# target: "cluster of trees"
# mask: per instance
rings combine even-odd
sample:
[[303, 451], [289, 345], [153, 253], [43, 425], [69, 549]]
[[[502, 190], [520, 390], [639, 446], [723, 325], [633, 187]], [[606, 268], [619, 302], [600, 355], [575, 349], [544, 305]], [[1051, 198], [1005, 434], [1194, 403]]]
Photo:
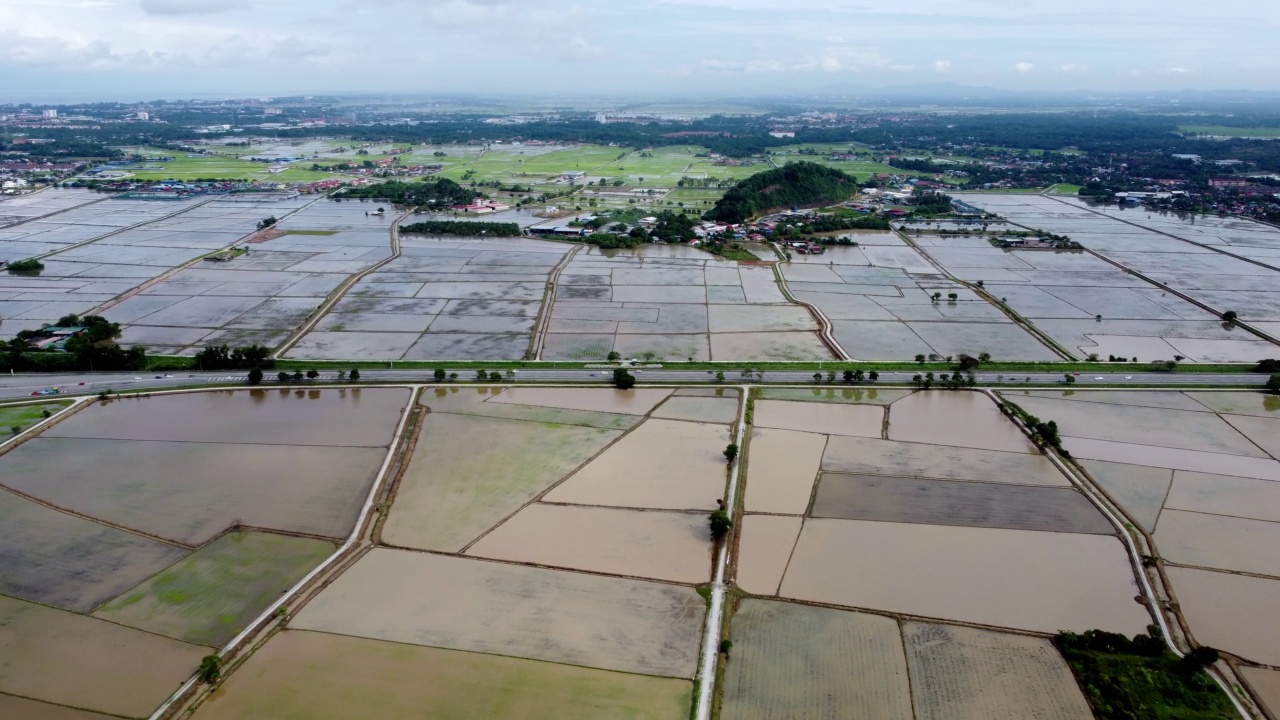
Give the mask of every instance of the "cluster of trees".
[[952, 197], [943, 193], [918, 188], [913, 192], [912, 203], [915, 209], [913, 213], [918, 216], [928, 216], [949, 214], [953, 212]]
[[347, 188], [333, 195], [334, 199], [377, 199], [404, 206], [422, 207], [435, 210], [447, 208], [459, 204], [469, 204], [478, 195], [474, 189], [464, 187], [448, 178], [436, 178], [413, 182], [392, 181], [376, 184]]
[[16, 274], [34, 274], [43, 271], [45, 267], [42, 262], [34, 258], [30, 258], [5, 264], [5, 268], [9, 273]]
[[59, 319], [57, 325], [61, 327], [84, 327], [85, 331], [67, 341], [64, 351], [49, 350], [33, 351], [29, 346], [29, 340], [48, 336], [48, 331], [28, 330], [20, 331], [14, 339], [0, 346], [0, 371], [55, 372], [80, 371], [138, 370], [148, 367], [145, 351], [142, 347], [122, 348], [113, 342], [120, 334], [120, 326], [99, 316], [86, 316], [68, 315]]
[[[1060, 632], [1053, 639], [1054, 644], [1073, 669], [1098, 717], [1104, 720], [1146, 720], [1153, 717], [1233, 718], [1237, 716], [1228, 697], [1203, 670], [1219, 660], [1219, 652], [1210, 647], [1198, 647], [1180, 658], [1169, 651], [1158, 635], [1158, 629], [1152, 626], [1147, 633], [1130, 638], [1096, 629], [1082, 633]], [[1156, 707], [1161, 711], [1152, 715]]]
[[720, 222], [739, 223], [751, 217], [786, 208], [819, 204], [833, 204], [847, 199], [860, 189], [855, 178], [840, 171], [809, 162], [799, 162], [759, 173], [736, 184], [703, 217]]
[[406, 233], [416, 233], [434, 235], [484, 235], [510, 237], [522, 235], [520, 226], [514, 223], [431, 220], [402, 225], [400, 231]]
[[79, 139], [64, 133], [54, 133], [42, 131], [42, 135], [55, 134], [54, 142], [33, 144], [14, 144], [12, 138], [0, 137], [0, 152], [13, 152], [20, 153], [34, 160], [47, 160], [57, 162], [64, 162], [71, 158], [99, 158], [108, 159], [120, 157], [122, 153], [119, 149], [108, 146], [100, 142]]
[[270, 349], [260, 345], [232, 348], [224, 344], [205, 347], [192, 358], [195, 366], [198, 370], [267, 369], [274, 367], [276, 361], [270, 357]]

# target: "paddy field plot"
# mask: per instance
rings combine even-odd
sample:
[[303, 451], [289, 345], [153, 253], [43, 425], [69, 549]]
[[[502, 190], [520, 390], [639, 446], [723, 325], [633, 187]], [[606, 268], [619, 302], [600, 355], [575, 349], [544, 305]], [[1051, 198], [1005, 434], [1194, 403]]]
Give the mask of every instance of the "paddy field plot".
[[890, 405], [888, 438], [893, 440], [1018, 453], [1033, 453], [1035, 448], [1016, 426], [1005, 419], [995, 404], [987, 396], [974, 392], [923, 392], [902, 398]]
[[821, 467], [824, 451], [829, 440], [827, 435], [757, 427], [752, 429], [748, 450], [748, 471], [745, 495], [745, 507], [748, 512], [762, 512], [800, 515], [807, 511], [815, 482]]
[[497, 398], [499, 394], [516, 388], [455, 387], [433, 387], [422, 394], [421, 403], [436, 412], [516, 420], [617, 430], [627, 430], [642, 422], [643, 416], [618, 412], [605, 412], [488, 401]]
[[645, 415], [671, 394], [671, 390], [659, 388], [634, 388], [629, 390], [605, 391], [595, 388], [560, 388], [515, 387], [507, 389], [493, 398], [492, 402], [599, 412]]
[[293, 628], [317, 631], [656, 676], [691, 678], [695, 672], [705, 602], [689, 587], [417, 552], [377, 549], [368, 554], [303, 609], [291, 624]]
[[738, 392], [731, 391], [722, 396], [716, 397], [690, 396], [678, 396], [670, 398], [653, 412], [653, 417], [678, 420], [724, 424], [732, 423], [736, 419], [738, 412]]
[[[189, 393], [96, 403], [0, 457], [3, 484], [52, 504], [189, 545], [201, 544], [234, 524], [339, 538], [347, 535], [385, 454], [408, 393], [404, 390], [367, 388]], [[82, 462], [86, 452], [95, 459], [92, 465]]]
[[0, 595], [0, 654], [6, 659], [4, 672], [0, 674], [0, 692], [125, 717], [146, 717], [182, 682], [190, 676], [209, 649], [72, 613]]
[[731, 438], [728, 425], [657, 419], [649, 419], [623, 437], [544, 496], [546, 502], [584, 505], [668, 509], [715, 509], [717, 499], [723, 498], [727, 480], [723, 450]]
[[0, 717], [13, 718], [22, 718], [26, 720], [109, 720], [109, 716], [87, 711], [74, 709], [34, 700], [27, 699], [0, 693]]
[[681, 583], [695, 584], [709, 581], [711, 569], [711, 550], [706, 513], [574, 506], [537, 503], [526, 507], [469, 548], [467, 555], [529, 564]]
[[384, 540], [393, 545], [457, 553], [567, 475], [621, 436], [621, 431], [574, 425], [464, 415], [432, 411], [423, 420], [414, 454], [402, 478], [384, 530]]
[[336, 550], [336, 546], [328, 541], [256, 532], [234, 532], [221, 537], [102, 606], [94, 613], [95, 617], [165, 636], [201, 645], [220, 647], [246, 627], [281, 594]]
[[4, 490], [0, 490], [0, 522], [6, 530], [0, 537], [0, 593], [10, 596], [78, 612], [87, 612], [187, 555], [184, 548], [137, 535], [55, 510]]
[[804, 519], [798, 516], [747, 514], [742, 517], [737, 555], [747, 560], [739, 562], [734, 582], [743, 590], [754, 595], [768, 596], [776, 595], [790, 559]]
[[846, 404], [830, 403], [826, 404], [762, 399], [755, 401], [753, 423], [755, 427], [880, 438], [882, 434], [885, 417], [884, 408], [874, 405]]
[[294, 630], [277, 635], [228, 680], [224, 688], [200, 707], [195, 716], [201, 720], [243, 720], [263, 716], [304, 717], [320, 720], [356, 717], [406, 717], [430, 707], [431, 717], [446, 720], [467, 720], [480, 717], [502, 720], [685, 720], [692, 700], [692, 683], [686, 680], [640, 676], [557, 664]]
[[818, 324], [804, 308], [790, 303], [781, 292], [770, 267], [730, 262], [685, 245], [647, 245], [629, 250], [603, 250], [589, 247], [575, 254], [561, 274], [551, 312], [551, 320], [541, 348], [542, 359], [602, 360], [611, 350], [628, 357], [709, 360], [797, 360], [830, 358], [831, 354], [817, 337]]
[[[806, 519], [782, 584], [779, 596], [846, 606], [1050, 633], [1065, 629], [1080, 631], [1097, 628], [1128, 634], [1140, 633], [1151, 620], [1145, 608], [1133, 600], [1139, 589], [1121, 542], [1108, 536], [849, 520]], [[850, 553], [849, 548], [878, 548], [876, 552]]]
[[887, 405], [916, 391], [913, 390], [893, 388], [884, 389], [856, 387], [852, 388], [809, 388], [761, 387], [756, 392], [756, 398], [787, 401], [848, 403], [882, 405]]
[[906, 622], [902, 629], [916, 720], [1017, 720], [1023, 718], [1050, 720], [1089, 720], [1094, 717], [1067, 664], [1049, 640], [960, 626]]
[[1050, 486], [1068, 486], [1068, 482], [1050, 461], [1038, 453], [997, 451], [845, 436], [831, 436], [822, 463], [825, 472], [862, 473], [891, 476], [918, 477], [953, 480], [973, 480], [1001, 483]]
[[1243, 667], [1240, 672], [1258, 697], [1264, 706], [1271, 710], [1273, 714], [1280, 710], [1280, 671], [1248, 667]]
[[1013, 394], [1010, 399], [1044, 419], [1053, 419], [1060, 424], [1064, 446], [1135, 523], [1150, 532], [1179, 608], [1197, 642], [1207, 644], [1253, 662], [1275, 664], [1280, 658], [1272, 650], [1280, 641], [1253, 619], [1280, 611], [1280, 569], [1271, 550], [1280, 540], [1280, 514], [1275, 508], [1280, 499], [1280, 463], [1270, 454], [1271, 440], [1267, 425], [1275, 421], [1280, 405], [1264, 394], [1243, 392], [1154, 392], [1079, 391]]
[[886, 617], [772, 601], [745, 599], [733, 615], [731, 636], [734, 646], [725, 670], [721, 716], [727, 720], [779, 720], [804, 717], [858, 717], [911, 720], [913, 716], [907, 669], [897, 620]]

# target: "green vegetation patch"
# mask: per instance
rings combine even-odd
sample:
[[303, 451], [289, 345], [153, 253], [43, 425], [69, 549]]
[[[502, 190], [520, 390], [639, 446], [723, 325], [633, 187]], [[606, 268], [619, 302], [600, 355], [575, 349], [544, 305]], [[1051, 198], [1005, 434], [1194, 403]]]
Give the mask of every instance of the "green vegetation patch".
[[739, 183], [725, 194], [706, 215], [707, 219], [737, 223], [755, 215], [789, 207], [836, 203], [847, 199], [860, 190], [856, 179], [840, 171], [807, 162], [798, 162], [773, 170], [765, 171]]
[[4, 433], [0, 436], [1, 440], [7, 435], [14, 435], [25, 430], [35, 424], [69, 406], [72, 402], [67, 400], [39, 404], [12, 406], [0, 406], [0, 430]]
[[214, 541], [100, 608], [95, 616], [162, 635], [213, 647], [221, 646], [246, 626], [284, 591], [336, 550], [328, 541], [258, 532], [233, 532]]
[[1181, 659], [1172, 654], [1158, 637], [1138, 635], [1131, 640], [1121, 635], [1094, 630], [1081, 634], [1063, 632], [1054, 637], [1054, 643], [1069, 663], [1099, 720], [1225, 720], [1238, 717], [1229, 699], [1215, 682], [1203, 671], [1203, 667], [1216, 659], [1217, 653], [1204, 647]]
[[403, 233], [417, 233], [431, 235], [458, 235], [469, 236], [484, 235], [506, 237], [521, 236], [521, 228], [515, 223], [458, 221], [425, 221], [404, 225], [400, 229]]

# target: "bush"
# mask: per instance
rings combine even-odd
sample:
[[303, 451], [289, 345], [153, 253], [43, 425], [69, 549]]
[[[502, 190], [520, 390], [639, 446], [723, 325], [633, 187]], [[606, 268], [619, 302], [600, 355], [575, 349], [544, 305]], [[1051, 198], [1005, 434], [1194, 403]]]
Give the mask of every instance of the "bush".
[[247, 378], [248, 383], [251, 385], [256, 385], [260, 384], [264, 376], [263, 370], [255, 367], [249, 371]]
[[724, 538], [729, 532], [734, 524], [726, 510], [720, 509], [713, 512], [709, 517], [709, 526], [711, 535], [714, 540], [719, 540]]
[[38, 273], [44, 270], [45, 266], [37, 259], [32, 258], [13, 262], [6, 264], [5, 269], [9, 272], [15, 274], [25, 274]]
[[614, 385], [619, 389], [625, 390], [630, 389], [636, 384], [636, 379], [629, 371], [624, 368], [614, 369], [613, 378]]

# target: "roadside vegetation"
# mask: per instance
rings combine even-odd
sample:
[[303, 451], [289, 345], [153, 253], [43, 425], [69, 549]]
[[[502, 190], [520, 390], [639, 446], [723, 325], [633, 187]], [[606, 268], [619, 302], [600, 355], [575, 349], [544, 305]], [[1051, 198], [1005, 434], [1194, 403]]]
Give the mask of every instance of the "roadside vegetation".
[[399, 228], [402, 233], [412, 233], [432, 235], [462, 235], [471, 236], [482, 235], [506, 237], [518, 236], [522, 234], [520, 226], [515, 223], [432, 220], [403, 225]]
[[1175, 656], [1157, 635], [1138, 635], [1131, 639], [1114, 633], [1093, 630], [1082, 634], [1060, 632], [1053, 641], [1071, 667], [1099, 720], [1225, 720], [1238, 717], [1230, 700], [1204, 670], [1218, 659], [1218, 652], [1210, 648], [1198, 648], [1182, 658]]

